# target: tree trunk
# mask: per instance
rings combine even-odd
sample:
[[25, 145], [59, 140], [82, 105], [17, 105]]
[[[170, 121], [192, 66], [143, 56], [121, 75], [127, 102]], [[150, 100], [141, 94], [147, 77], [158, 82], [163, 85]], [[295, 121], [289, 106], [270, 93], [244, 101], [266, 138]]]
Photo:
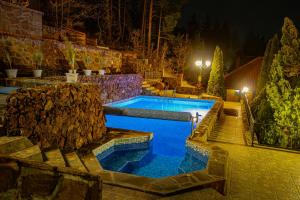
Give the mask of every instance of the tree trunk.
[[152, 39], [151, 41], [152, 36], [151, 38], [152, 34], [152, 26], [153, 10], [153, 0], [150, 0], [149, 15], [148, 30], [148, 38], [147, 53], [149, 57], [151, 49], [151, 45]]
[[145, 41], [146, 36], [145, 38], [146, 28], [146, 16], [147, 10], [146, 12], [147, 6], [147, 0], [144, 0], [143, 16], [142, 23], [142, 33], [141, 31], [142, 38], [142, 42], [143, 48], [142, 46], [143, 52], [143, 57], [145, 54], [145, 45], [146, 39]]
[[58, 0], [56, 0], [55, 3], [55, 7], [56, 21], [56, 28], [58, 28], [58, 22], [59, 24], [58, 19]]
[[111, 44], [112, 42], [112, 30], [113, 16], [113, 5], [112, 0], [109, 1], [110, 7], [110, 12], [109, 10], [110, 15], [110, 19], [109, 22], [110, 20], [109, 25], [109, 39]]
[[62, 0], [61, 3], [61, 21], [60, 28], [62, 31], [63, 25], [64, 11], [64, 0]]
[[156, 55], [158, 59], [160, 49], [160, 45], [161, 33], [161, 28], [162, 14], [162, 6], [160, 9], [159, 25], [158, 33], [157, 46], [157, 55]]
[[127, 9], [126, 5], [126, 3], [127, 5], [126, 0], [124, 0], [124, 4], [123, 15], [123, 23], [122, 32], [121, 41], [124, 42], [125, 29], [126, 23], [126, 7]]
[[121, 39], [122, 31], [121, 16], [121, 0], [118, 0], [118, 20], [119, 34], [119, 41]]

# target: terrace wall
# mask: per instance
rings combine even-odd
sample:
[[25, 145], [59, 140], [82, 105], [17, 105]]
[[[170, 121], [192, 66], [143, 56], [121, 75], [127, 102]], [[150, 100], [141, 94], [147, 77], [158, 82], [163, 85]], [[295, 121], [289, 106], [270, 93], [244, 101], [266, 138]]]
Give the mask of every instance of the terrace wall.
[[143, 79], [141, 75], [133, 74], [128, 74], [126, 75], [122, 74], [124, 75], [114, 75], [96, 76], [92, 76], [88, 77], [86, 76], [81, 76], [79, 77], [79, 81], [83, 83], [93, 83], [98, 85], [101, 89], [101, 98], [104, 103], [112, 102], [121, 100], [133, 97], [141, 94], [142, 92], [142, 83]]
[[5, 125], [9, 135], [21, 135], [29, 138], [33, 143], [38, 144], [43, 149], [51, 147], [58, 147], [62, 149], [78, 149], [83, 146], [100, 140], [106, 133], [105, 122], [101, 98], [100, 97], [100, 87], [90, 84], [59, 84], [57, 85], [37, 87], [35, 88], [22, 89], [8, 97], [7, 102], [7, 111], [5, 115]]
[[[220, 117], [223, 111], [223, 104], [224, 104], [222, 100], [216, 100], [215, 104], [213, 106], [210, 110], [205, 116], [200, 123], [193, 132], [191, 136], [190, 136], [188, 140], [201, 142], [206, 143], [207, 141], [208, 136], [211, 134], [215, 126], [217, 121]], [[204, 99], [214, 99], [212, 98], [208, 98], [208, 97]]]
[[[86, 83], [90, 83], [98, 85], [100, 89], [100, 95], [102, 102], [106, 103], [120, 100], [125, 99], [139, 95], [142, 93], [142, 83], [143, 79], [141, 75], [135, 74], [122, 74], [118, 75], [114, 75], [94, 76], [86, 77], [88, 76], [79, 76], [79, 82]], [[38, 78], [21, 78], [5, 79], [6, 86], [16, 86], [20, 87], [27, 88], [45, 85], [55, 85], [66, 81], [66, 77], [62, 76], [56, 76], [54, 77], [47, 77], [42, 79]]]
[[35, 38], [41, 38], [42, 36], [42, 19], [43, 13], [38, 11], [26, 8], [6, 2], [0, 0], [0, 31], [3, 32], [8, 32], [11, 34], [16, 35], [20, 35]]
[[[36, 40], [31, 38], [6, 36], [8, 38], [12, 41], [13, 46], [10, 48], [14, 67], [15, 68], [19, 69], [20, 75], [27, 76], [32, 76], [32, 69], [34, 68], [32, 65], [32, 54], [35, 50], [40, 48], [44, 55], [44, 59], [42, 65], [43, 72], [43, 76], [52, 75], [63, 75], [69, 68], [67, 61], [65, 60], [64, 51], [65, 46], [63, 42], [52, 40], [44, 39], [46, 40]], [[76, 52], [76, 59], [77, 63], [75, 67], [78, 69], [86, 69], [82, 61], [86, 50], [92, 60], [91, 64], [88, 68], [94, 71], [98, 71], [100, 67], [98, 63], [99, 59], [103, 59], [103, 63], [101, 67], [109, 67], [111, 71], [116, 72], [120, 71], [122, 63], [122, 56], [121, 52], [112, 50], [106, 48], [102, 48], [93, 46], [85, 46], [73, 44]], [[0, 43], [0, 63], [5, 59], [1, 41]], [[4, 70], [7, 67], [1, 66], [0, 70]]]

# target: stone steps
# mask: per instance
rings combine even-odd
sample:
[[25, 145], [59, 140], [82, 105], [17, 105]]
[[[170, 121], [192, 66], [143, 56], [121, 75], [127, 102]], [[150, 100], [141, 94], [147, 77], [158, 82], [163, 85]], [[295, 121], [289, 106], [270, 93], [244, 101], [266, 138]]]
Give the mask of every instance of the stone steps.
[[88, 171], [92, 173], [99, 173], [103, 171], [103, 169], [97, 159], [93, 154], [88, 154], [90, 155], [87, 155], [83, 157], [81, 157], [81, 161], [82, 161]]
[[46, 163], [52, 166], [63, 167], [67, 166], [66, 165], [66, 163], [62, 154], [60, 150], [58, 149], [55, 149], [51, 150], [44, 152], [44, 154], [47, 160]]
[[25, 137], [17, 136], [19, 137], [11, 137], [3, 136], [5, 137], [0, 137], [0, 154], [9, 154], [20, 151], [27, 148], [32, 147], [33, 145], [30, 140]]
[[68, 165], [68, 167], [74, 168], [81, 171], [87, 172], [87, 170], [79, 157], [76, 152], [72, 152], [70, 153], [64, 154], [65, 159]]
[[21, 150], [10, 154], [8, 155], [10, 156], [18, 158], [32, 160], [36, 161], [43, 162], [43, 158], [42, 153], [38, 145], [34, 145], [34, 146], [24, 149]]
[[146, 95], [152, 96], [153, 95], [160, 95], [160, 90], [159, 90], [152, 86], [146, 81], [145, 80], [142, 84], [143, 94]]

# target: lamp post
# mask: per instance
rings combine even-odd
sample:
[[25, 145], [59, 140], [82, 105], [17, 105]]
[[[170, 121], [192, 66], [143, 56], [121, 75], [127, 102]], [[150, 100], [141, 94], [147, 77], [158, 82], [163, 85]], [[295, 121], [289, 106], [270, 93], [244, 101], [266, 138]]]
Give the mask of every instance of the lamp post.
[[202, 76], [203, 70], [204, 69], [211, 66], [211, 62], [210, 60], [206, 60], [204, 64], [203, 63], [202, 59], [198, 60], [196, 60], [195, 63], [196, 66], [200, 68], [200, 71], [198, 76], [198, 80], [199, 88], [201, 87]]

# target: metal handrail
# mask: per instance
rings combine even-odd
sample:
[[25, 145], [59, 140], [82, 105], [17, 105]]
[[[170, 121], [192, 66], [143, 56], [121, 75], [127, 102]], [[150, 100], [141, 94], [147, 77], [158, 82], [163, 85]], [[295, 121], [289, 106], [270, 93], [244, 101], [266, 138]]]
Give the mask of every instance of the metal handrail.
[[256, 123], [252, 113], [251, 110], [249, 103], [249, 102], [248, 98], [246, 94], [244, 94], [243, 97], [245, 104], [246, 111], [247, 117], [247, 119], [251, 135], [251, 146], [254, 146], [254, 124]]
[[[247, 98], [246, 94], [243, 96], [245, 107], [249, 129], [251, 134], [252, 142], [251, 140], [251, 145], [254, 146], [254, 137], [256, 133], [255, 134], [255, 129], [259, 128], [260, 131], [259, 132], [260, 137], [258, 137], [258, 141], [261, 145], [262, 144], [260, 140], [261, 135], [262, 131], [261, 133], [262, 130], [267, 130], [265, 129], [272, 126], [275, 124], [262, 123], [256, 122], [255, 118], [254, 118], [250, 107], [248, 98]], [[297, 143], [300, 143], [300, 128], [299, 124], [296, 124], [292, 126], [285, 126], [275, 125], [278, 127], [283, 130], [296, 130], [296, 137], [289, 137], [290, 143], [292, 146], [293, 149], [294, 147], [293, 145], [299, 146], [298, 145]], [[298, 139], [296, 141], [296, 143], [294, 143], [293, 139], [296, 139], [294, 138], [299, 138], [299, 142]], [[272, 144], [271, 146], [273, 146]], [[300, 147], [300, 144], [299, 145]]]

